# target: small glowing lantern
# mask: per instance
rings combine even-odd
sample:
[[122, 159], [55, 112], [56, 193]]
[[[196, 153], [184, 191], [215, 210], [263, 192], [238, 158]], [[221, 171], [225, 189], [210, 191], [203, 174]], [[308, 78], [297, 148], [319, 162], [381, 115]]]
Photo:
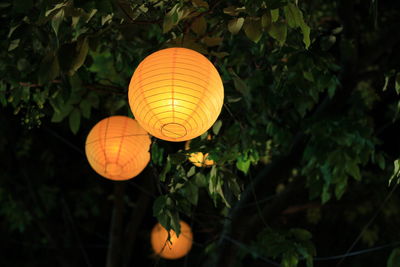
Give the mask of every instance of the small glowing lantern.
[[183, 221], [180, 221], [181, 232], [178, 238], [174, 231], [170, 230], [170, 243], [168, 240], [168, 233], [166, 229], [162, 225], [158, 223], [153, 227], [151, 234], [151, 244], [154, 252], [161, 257], [167, 259], [177, 259], [182, 257], [186, 255], [190, 250], [192, 246], [193, 240], [193, 235], [191, 229], [189, 225]]
[[199, 136], [205, 132], [213, 125], [221, 111], [224, 95], [223, 83], [218, 72], [212, 63], [205, 57], [199, 53], [185, 48], [168, 48], [156, 52], [148, 56], [139, 64], [132, 77], [129, 87], [129, 101], [130, 107], [136, 119], [144, 129], [157, 138], [169, 141], [185, 141]]
[[137, 176], [146, 166], [150, 159], [150, 155], [149, 151], [151, 140], [147, 132], [134, 120], [125, 116], [112, 116], [98, 122], [91, 130], [86, 140], [85, 150], [88, 161], [91, 166], [97, 173], [106, 178], [113, 180], [126, 180]]

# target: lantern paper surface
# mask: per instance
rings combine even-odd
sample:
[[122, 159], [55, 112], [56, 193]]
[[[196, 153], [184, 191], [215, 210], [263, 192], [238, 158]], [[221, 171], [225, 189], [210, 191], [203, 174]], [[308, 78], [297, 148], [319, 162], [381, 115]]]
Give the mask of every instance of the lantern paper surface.
[[91, 166], [97, 173], [106, 178], [113, 180], [126, 180], [137, 176], [146, 166], [150, 159], [150, 155], [149, 150], [151, 142], [149, 135], [135, 120], [125, 116], [112, 116], [98, 122], [91, 130], [86, 140], [85, 150], [87, 158]]
[[171, 242], [168, 241], [168, 233], [165, 228], [158, 223], [153, 227], [151, 234], [151, 244], [154, 252], [161, 257], [167, 259], [177, 259], [182, 257], [186, 255], [190, 250], [192, 246], [193, 240], [193, 235], [190, 226], [186, 223], [184, 221], [180, 221], [181, 232], [178, 238], [173, 230], [170, 231], [171, 238], [170, 239]]
[[185, 48], [168, 48], [156, 52], [148, 56], [139, 64], [132, 77], [129, 87], [129, 104], [136, 119], [144, 129], [157, 138], [169, 141], [185, 141], [201, 135], [213, 125], [221, 111], [223, 103], [224, 93], [222, 81], [218, 72], [212, 63], [205, 57], [199, 53]]

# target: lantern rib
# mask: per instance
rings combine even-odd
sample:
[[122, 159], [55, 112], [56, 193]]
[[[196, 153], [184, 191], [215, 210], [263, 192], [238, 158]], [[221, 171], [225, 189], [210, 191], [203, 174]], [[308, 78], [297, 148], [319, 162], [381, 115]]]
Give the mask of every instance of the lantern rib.
[[[195, 121], [193, 117], [189, 114], [179, 111], [174, 111], [181, 114], [183, 114], [189, 117], [189, 116]], [[156, 117], [157, 116], [161, 114], [171, 112], [169, 111], [162, 111], [164, 112], [155, 113]], [[183, 106], [177, 105], [179, 107], [185, 108], [189, 110], [192, 110], [188, 108]], [[153, 109], [162, 108], [169, 105], [164, 105], [166, 106], [160, 106], [156, 108]], [[148, 113], [146, 113], [146, 115], [142, 118], [146, 118]], [[198, 114], [196, 114], [199, 116], [200, 119], [202, 117]], [[150, 119], [148, 120], [150, 120], [154, 117], [150, 117]], [[185, 120], [183, 119], [179, 118], [182, 120]], [[197, 122], [196, 125], [198, 126]]]
[[[170, 112], [171, 111], [163, 111], [165, 112], [161, 112], [156, 115], [158, 115]], [[187, 116], [188, 116], [190, 115], [182, 112], [177, 111], [177, 113], [183, 114]], [[183, 121], [185, 120], [181, 118], [177, 118], [179, 119]], [[193, 128], [190, 124], [191, 128], [192, 131], [193, 129]], [[167, 117], [165, 118], [161, 118], [164, 119], [169, 118]], [[167, 123], [165, 124], [163, 125], [165, 125], [169, 124]], [[151, 120], [153, 117], [150, 118], [150, 119]], [[176, 123], [179, 124], [181, 123]], [[196, 123], [197, 125], [197, 122]]]
[[[175, 73], [177, 74], [192, 77], [202, 81], [204, 81], [203, 77], [207, 77], [207, 74], [203, 74], [203, 73], [188, 69], [189, 68], [175, 67], [176, 68], [170, 67], [165, 67], [161, 68], [155, 69], [145, 72], [147, 73], [142, 73], [142, 75], [145, 75], [151, 72], [159, 70], [172, 69], [176, 69], [190, 71], [197, 74], [199, 74], [202, 76], [197, 76], [184, 73]], [[144, 81], [150, 78], [153, 78], [158, 76], [172, 74], [170, 73], [159, 73], [155, 75], [148, 76], [145, 78], [143, 78], [143, 82]], [[214, 80], [215, 77], [210, 77], [213, 81], [214, 82], [219, 82], [219, 80]], [[133, 86], [137, 86], [137, 84], [133, 84]]]
[[119, 146], [116, 160], [116, 164], [119, 160], [119, 159], [121, 151], [121, 147], [124, 141], [126, 128], [127, 126], [127, 122], [129, 121], [125, 120], [124, 123], [123, 130], [121, 131], [125, 134], [121, 137]]
[[[109, 137], [107, 138], [108, 140], [118, 138], [120, 138], [124, 136], [125, 137], [141, 136], [146, 136], [149, 134], [132, 134], [128, 135], [124, 135]], [[98, 142], [103, 139], [97, 139], [88, 143], [85, 144], [88, 145], [89, 145], [93, 143]]]
[[[203, 88], [204, 89], [208, 92], [212, 92], [210, 93], [214, 92], [197, 83], [186, 80], [180, 79], [175, 79], [175, 81], [180, 81], [185, 82], [196, 85]], [[142, 84], [140, 88], [143, 88], [145, 86], [151, 85], [151, 84], [159, 82], [167, 81], [171, 81], [171, 79], [160, 79], [162, 80], [157, 80], [144, 85]], [[152, 90], [158, 88], [162, 88], [168, 86], [173, 86], [171, 85], [161, 85], [163, 86], [154, 87], [150, 89], [147, 89], [146, 92], [150, 90]], [[193, 88], [180, 85], [178, 85], [179, 87], [188, 88], [192, 90], [200, 92], [200, 91], [193, 89]], [[145, 90], [139, 90], [142, 92]]]
[[[159, 87], [155, 87], [150, 89], [144, 90], [142, 90], [138, 96], [133, 96], [137, 99], [140, 99], [138, 98], [144, 95], [144, 93], [154, 90], [155, 89], [166, 87], [165, 86], [161, 86]], [[196, 90], [192, 88], [179, 85], [178, 85], [174, 87], [178, 87], [188, 89], [201, 93], [201, 91]], [[211, 105], [213, 108], [215, 112], [219, 113], [220, 109], [219, 111], [215, 106], [215, 103], [212, 103]], [[141, 103], [138, 103], [135, 109], [135, 113], [138, 112], [138, 107], [139, 107]], [[169, 94], [169, 92], [164, 92], [166, 93], [159, 93], [162, 94]], [[145, 96], [147, 97], [142, 97], [146, 99], [150, 97], [151, 96]], [[135, 106], [136, 102], [136, 99], [135, 102], [131, 105], [134, 106]], [[146, 106], [150, 103], [146, 101]], [[193, 97], [195, 96], [190, 95]]]
[[[139, 76], [139, 89], [138, 91], [142, 92], [143, 90], [143, 86], [141, 80], [141, 75], [142, 77], [141, 72], [142, 70], [141, 65], [143, 64], [140, 64], [138, 68], [139, 70], [139, 74], [138, 72]], [[144, 97], [142, 98], [145, 103], [147, 103], [147, 101], [146, 97]], [[128, 101], [130, 101], [130, 97], [129, 99], [128, 97]], [[129, 97], [129, 95], [127, 96]], [[146, 106], [148, 106], [147, 104]], [[136, 119], [136, 116], [135, 117]]]
[[108, 161], [107, 156], [105, 151], [106, 145], [106, 140], [107, 142], [106, 136], [108, 131], [109, 119], [110, 118], [107, 118], [106, 123], [106, 128], [104, 134], [104, 145], [103, 150], [105, 159], [104, 170], [105, 174], [106, 172], [106, 168]]
[[[191, 101], [186, 100], [182, 99], [175, 99], [177, 100], [189, 103], [195, 105], [196, 107], [199, 102], [200, 103], [203, 104], [205, 108], [208, 108], [207, 104], [200, 98], [196, 96], [185, 93], [180, 92], [176, 94], [184, 95], [200, 100], [197, 104]], [[198, 107], [200, 108], [204, 115], [206, 115], [208, 118], [209, 116], [209, 114], [199, 105]], [[168, 93], [156, 93], [158, 94], [151, 95], [146, 98], [150, 98], [159, 95], [166, 94]], [[149, 102], [149, 104], [156, 103], [154, 102], [158, 102], [161, 100], [156, 100], [152, 102]], [[136, 112], [139, 107], [139, 105], [136, 109]], [[203, 122], [202, 120], [202, 125], [204, 125]], [[191, 108], [190, 110], [192, 110]], [[214, 106], [213, 107], [214, 109]]]
[[[205, 91], [205, 88], [208, 88], [209, 82], [209, 80], [207, 79], [205, 79], [206, 85], [206, 87], [203, 87], [202, 95], [204, 95]], [[211, 77], [210, 76], [210, 72], [211, 74], [210, 70], [208, 73], [208, 77], [207, 78]], [[204, 129], [204, 125], [202, 120], [202, 127], [200, 128]], [[192, 115], [195, 111], [195, 110], [194, 108], [192, 111]], [[199, 103], [201, 102], [199, 100], [197, 104], [200, 107]], [[188, 118], [184, 121], [183, 125], [186, 121], [187, 123]], [[192, 117], [191, 114], [190, 117]], [[206, 112], [205, 114], [207, 114]]]

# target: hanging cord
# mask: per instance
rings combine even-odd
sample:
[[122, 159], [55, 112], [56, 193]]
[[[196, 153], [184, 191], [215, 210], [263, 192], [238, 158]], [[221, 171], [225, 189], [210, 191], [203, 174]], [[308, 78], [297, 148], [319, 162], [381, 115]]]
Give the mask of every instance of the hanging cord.
[[79, 248], [81, 251], [83, 257], [88, 267], [92, 267], [92, 265], [89, 259], [89, 257], [85, 248], [85, 247], [82, 242], [79, 234], [76, 228], [76, 226], [69, 208], [68, 205], [65, 200], [63, 196], [61, 200], [64, 206], [66, 213], [68, 219], [72, 230], [75, 235], [76, 239], [78, 243]]
[[400, 244], [400, 242], [396, 242], [389, 244], [372, 248], [360, 250], [344, 254], [334, 256], [322, 257], [316, 257], [312, 260], [317, 261], [324, 261], [340, 259], [351, 256], [354, 256], [380, 250], [395, 246]]
[[250, 169], [249, 171], [250, 185], [251, 187], [253, 196], [255, 201], [255, 206], [256, 204], [258, 214], [264, 225], [264, 227], [269, 228], [269, 227], [266, 222], [262, 214], [260, 207], [255, 191], [252, 175]]
[[44, 125], [43, 129], [58, 139], [71, 148], [79, 153], [83, 156], [85, 156], [85, 153], [78, 147], [63, 137], [61, 136], [53, 130], [45, 126]]
[[[355, 240], [348, 249], [336, 266], [338, 267], [342, 264], [346, 257], [351, 255], [351, 251], [358, 242], [362, 236], [376, 218], [379, 214], [396, 189], [397, 189], [398, 185], [398, 183], [396, 183], [396, 184], [391, 190], [384, 200], [381, 204], [379, 208], [380, 209], [377, 209], [375, 213], [363, 228], [362, 230]], [[398, 172], [397, 172], [396, 176], [400, 173]]]

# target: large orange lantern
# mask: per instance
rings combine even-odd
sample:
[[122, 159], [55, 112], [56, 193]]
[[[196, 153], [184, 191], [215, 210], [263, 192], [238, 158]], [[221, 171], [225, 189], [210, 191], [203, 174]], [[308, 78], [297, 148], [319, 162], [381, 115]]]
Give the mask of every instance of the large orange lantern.
[[158, 223], [153, 227], [151, 234], [151, 244], [154, 252], [161, 257], [167, 259], [177, 259], [182, 257], [186, 255], [190, 250], [192, 246], [193, 240], [193, 235], [191, 229], [189, 225], [183, 221], [180, 221], [181, 232], [178, 238], [174, 231], [170, 230], [170, 243], [168, 240], [168, 233], [166, 229], [162, 225]]
[[146, 166], [150, 159], [150, 155], [149, 150], [151, 142], [149, 135], [135, 120], [125, 116], [112, 116], [98, 122], [91, 130], [86, 140], [85, 151], [89, 163], [97, 173], [106, 178], [113, 180], [126, 180], [134, 177], [140, 173]]
[[130, 107], [136, 119], [144, 129], [157, 138], [169, 141], [185, 141], [199, 136], [205, 132], [213, 125], [220, 113], [223, 104], [224, 92], [222, 80], [214, 65], [205, 57], [199, 53], [185, 48], [168, 48], [156, 52], [148, 56], [139, 64], [132, 77], [129, 87], [129, 101]]

